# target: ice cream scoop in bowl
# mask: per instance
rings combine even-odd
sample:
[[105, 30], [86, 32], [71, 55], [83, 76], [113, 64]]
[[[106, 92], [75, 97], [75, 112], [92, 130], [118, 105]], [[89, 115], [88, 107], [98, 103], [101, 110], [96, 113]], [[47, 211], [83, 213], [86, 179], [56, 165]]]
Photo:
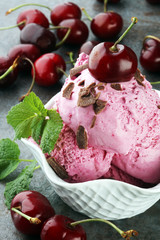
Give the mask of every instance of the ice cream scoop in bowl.
[[[61, 197], [63, 201], [75, 210], [88, 216], [92, 218], [94, 217], [106, 219], [110, 220], [114, 220], [128, 218], [139, 214], [145, 211], [157, 202], [160, 198], [160, 184], [157, 184], [153, 187], [146, 188], [135, 186], [131, 184], [124, 182], [112, 179], [100, 179], [88, 181], [77, 183], [70, 183], [63, 180], [56, 174], [48, 163], [46, 157], [38, 145], [27, 139], [22, 139], [23, 143], [27, 146], [34, 156], [37, 161], [40, 165], [42, 170], [57, 194]], [[58, 95], [56, 95], [46, 104], [46, 108], [50, 108], [55, 105], [56, 100]], [[158, 94], [160, 95], [159, 91]]]

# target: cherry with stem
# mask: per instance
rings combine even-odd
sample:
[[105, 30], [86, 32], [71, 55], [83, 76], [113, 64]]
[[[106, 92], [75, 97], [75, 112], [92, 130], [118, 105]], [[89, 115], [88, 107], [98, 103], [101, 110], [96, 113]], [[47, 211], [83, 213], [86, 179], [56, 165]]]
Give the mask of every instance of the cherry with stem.
[[107, 4], [108, 0], [104, 0], [104, 12], [98, 14], [93, 18], [92, 19], [83, 7], [82, 10], [87, 17], [90, 21], [91, 22], [90, 26], [92, 31], [94, 34], [94, 35], [103, 40], [114, 38], [116, 36], [121, 32], [123, 25], [123, 20], [121, 16], [117, 13], [112, 11], [107, 11]]
[[147, 70], [148, 71], [157, 73], [160, 72], [160, 38], [150, 35], [148, 35], [144, 38], [143, 43], [143, 44], [140, 56], [140, 62], [143, 68]]
[[91, 52], [89, 56], [89, 62], [88, 67], [91, 74], [98, 80], [104, 82], [118, 82], [129, 81], [133, 76], [136, 72], [138, 63], [136, 54], [134, 53], [132, 49], [124, 45], [120, 44], [119, 43], [133, 26], [133, 25], [137, 23], [137, 18], [135, 17], [131, 19], [132, 21], [130, 25], [127, 29], [122, 35], [115, 43], [109, 42], [103, 42], [95, 46]]

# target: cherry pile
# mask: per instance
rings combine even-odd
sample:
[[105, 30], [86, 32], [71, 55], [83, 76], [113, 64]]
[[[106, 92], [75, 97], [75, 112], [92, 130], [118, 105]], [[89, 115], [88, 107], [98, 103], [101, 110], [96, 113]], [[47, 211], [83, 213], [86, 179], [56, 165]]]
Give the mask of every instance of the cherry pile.
[[[6, 14], [8, 14], [19, 8], [31, 5], [47, 8], [50, 12], [50, 20], [46, 17], [42, 11], [35, 9], [24, 10], [17, 16], [17, 26], [20, 30], [19, 44], [15, 46], [8, 52], [7, 56], [0, 56], [0, 88], [7, 87], [16, 81], [19, 71], [30, 70], [33, 78], [30, 88], [24, 96], [28, 95], [32, 89], [35, 81], [39, 85], [47, 87], [56, 84], [65, 72], [66, 68], [66, 64], [62, 56], [54, 52], [65, 44], [69, 46], [76, 45], [79, 47], [79, 53], [84, 52], [89, 55], [92, 52], [92, 57], [90, 57], [90, 64], [89, 69], [92, 75], [101, 81], [108, 81], [112, 82], [121, 81], [127, 81], [134, 73], [137, 66], [137, 60], [135, 55], [130, 48], [128, 52], [127, 46], [118, 44], [117, 49], [122, 53], [122, 47], [127, 52], [123, 55], [119, 54], [118, 53], [116, 61], [112, 59], [114, 53], [110, 51], [108, 52], [106, 60], [113, 63], [110, 69], [110, 73], [106, 73], [98, 75], [104, 68], [101, 69], [102, 64], [100, 64], [101, 60], [91, 61], [95, 53], [103, 50], [105, 56], [106, 56], [106, 52], [114, 43], [110, 41], [119, 35], [123, 27], [123, 19], [117, 12], [109, 11], [107, 9], [107, 3], [120, 4], [120, 0], [96, 0], [104, 5], [104, 11], [91, 18], [84, 8], [81, 8], [73, 2], [68, 2], [60, 4], [51, 9], [50, 7], [39, 4], [23, 4], [8, 10]], [[158, 37], [152, 36], [145, 36], [140, 57], [140, 62], [143, 68], [152, 72], [159, 72], [160, 66], [160, 52], [159, 48], [160, 42]], [[122, 69], [124, 55], [126, 61], [127, 58], [131, 65], [130, 69], [123, 69], [120, 73], [118, 69]], [[88, 28], [86, 24], [82, 19], [82, 9], [90, 21], [90, 27]], [[90, 29], [97, 38], [95, 41], [87, 41], [89, 34]], [[160, 0], [145, 0], [150, 3], [159, 4]], [[0, 30], [9, 29], [16, 26], [11, 26], [4, 28], [0, 28]], [[118, 78], [110, 74], [111, 72], [117, 74]], [[101, 40], [109, 41], [100, 45]], [[108, 80], [104, 80], [106, 75], [109, 76]], [[125, 71], [126, 77], [121, 73]], [[42, 71], [42, 65], [45, 66]], [[94, 51], [91, 51], [95, 47]], [[104, 56], [99, 57], [103, 58]]]
[[24, 234], [31, 235], [39, 235], [42, 240], [52, 240], [50, 239], [59, 240], [87, 240], [86, 232], [80, 224], [85, 222], [98, 221], [106, 223], [112, 227], [124, 238], [128, 240], [133, 236], [137, 236], [139, 234], [134, 230], [130, 230], [125, 232], [121, 230], [112, 223], [106, 220], [102, 219], [85, 219], [80, 221], [76, 221], [76, 222], [72, 219], [66, 216], [62, 215], [57, 215], [54, 210], [47, 198], [40, 193], [35, 191], [24, 191], [19, 193], [12, 199], [11, 206], [11, 216], [14, 224], [17, 230]]

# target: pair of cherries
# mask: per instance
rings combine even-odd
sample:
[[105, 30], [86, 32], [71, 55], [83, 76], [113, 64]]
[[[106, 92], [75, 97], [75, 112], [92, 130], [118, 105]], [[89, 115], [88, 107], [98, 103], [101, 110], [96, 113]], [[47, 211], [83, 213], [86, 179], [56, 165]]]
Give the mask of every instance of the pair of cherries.
[[55, 211], [51, 205], [47, 198], [40, 193], [35, 191], [24, 191], [17, 194], [13, 199], [11, 203], [11, 216], [14, 224], [17, 229], [24, 234], [31, 235], [40, 235], [41, 240], [52, 240], [50, 239], [59, 240], [86, 240], [87, 238], [85, 231], [80, 224], [85, 222], [98, 221], [106, 223], [113, 227], [122, 237], [128, 240], [133, 236], [137, 236], [139, 234], [134, 230], [130, 230], [125, 232], [121, 230], [112, 223], [106, 220], [102, 219], [87, 219], [75, 222], [74, 220], [63, 215], [59, 215], [55, 214]]

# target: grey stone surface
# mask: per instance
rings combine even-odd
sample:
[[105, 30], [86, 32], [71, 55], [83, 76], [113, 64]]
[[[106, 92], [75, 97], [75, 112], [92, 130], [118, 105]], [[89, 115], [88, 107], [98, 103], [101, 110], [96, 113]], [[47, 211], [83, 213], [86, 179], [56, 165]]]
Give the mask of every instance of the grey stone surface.
[[[110, 10], [114, 10], [118, 12], [123, 16], [124, 22], [124, 30], [127, 27], [132, 16], [137, 16], [139, 20], [137, 24], [134, 28], [123, 41], [123, 43], [133, 48], [139, 58], [143, 38], [147, 35], [155, 35], [160, 37], [160, 6], [151, 6], [144, 0], [137, 0], [133, 1], [129, 0], [121, 0], [120, 4], [109, 4], [108, 7]], [[18, 103], [18, 98], [26, 92], [31, 82], [31, 78], [30, 73], [26, 74], [21, 74], [14, 85], [7, 89], [1, 90], [0, 88], [0, 138], [4, 138], [8, 137], [12, 139], [14, 138], [14, 133], [12, 128], [6, 123], [6, 115], [12, 106]], [[160, 227], [159, 223], [160, 203], [158, 202], [146, 212], [135, 217], [128, 219], [113, 222], [118, 225], [120, 228], [125, 230], [133, 228], [139, 231], [139, 237], [136, 239], [147, 240], [151, 240], [160, 239]], [[30, 237], [20, 234], [14, 227], [11, 220], [10, 213], [7, 209], [4, 203], [4, 199], [3, 195], [6, 182], [15, 178], [18, 174], [25, 164], [21, 164], [16, 171], [8, 176], [5, 180], [0, 182], [0, 240], [26, 240], [39, 239], [39, 237]], [[81, 219], [86, 217], [74, 211], [64, 203], [56, 194], [44, 176], [40, 169], [34, 173], [34, 176], [29, 189], [37, 190], [48, 198], [58, 214], [64, 214], [76, 220]], [[97, 240], [110, 239], [122, 239], [114, 230], [102, 223], [90, 223], [83, 225], [87, 233], [88, 240], [99, 239]], [[14, 7], [21, 3], [28, 3], [28, 0], [19, 1], [11, 0], [9, 1], [0, 1], [0, 27], [12, 25], [16, 24], [16, 19], [19, 13], [25, 9], [36, 8], [36, 7], [24, 7], [5, 17], [5, 13], [9, 8]], [[0, 31], [0, 56], [5, 56], [7, 53], [14, 45], [19, 43], [19, 29], [11, 29], [13, 30]], [[40, 97], [44, 104], [55, 94], [60, 90], [64, 80], [64, 77], [57, 86], [47, 88], [43, 88], [36, 85], [33, 90]], [[92, 17], [97, 13], [103, 10], [103, 5], [95, 0], [78, 0], [73, 2], [75, 2], [81, 7], [85, 7], [86, 9]], [[30, 2], [45, 4], [53, 8], [55, 5], [65, 1], [59, 0], [54, 1], [48, 0], [35, 0]], [[146, 76], [148, 80], [156, 81], [160, 80], [160, 76], [157, 74], [151, 74], [142, 69], [139, 63], [139, 68]], [[21, 156], [24, 158], [33, 158], [26, 148], [22, 144], [21, 142], [18, 142], [21, 150]], [[70, 47], [64, 47], [58, 51], [67, 60], [66, 53], [68, 51], [78, 50]], [[50, 14], [48, 10], [40, 7], [37, 8], [41, 10], [49, 17]], [[96, 39], [90, 31], [89, 39]], [[82, 17], [89, 27], [89, 23], [84, 15]], [[155, 88], [160, 89], [160, 85], [156, 85]], [[68, 65], [68, 70], [72, 66]]]

